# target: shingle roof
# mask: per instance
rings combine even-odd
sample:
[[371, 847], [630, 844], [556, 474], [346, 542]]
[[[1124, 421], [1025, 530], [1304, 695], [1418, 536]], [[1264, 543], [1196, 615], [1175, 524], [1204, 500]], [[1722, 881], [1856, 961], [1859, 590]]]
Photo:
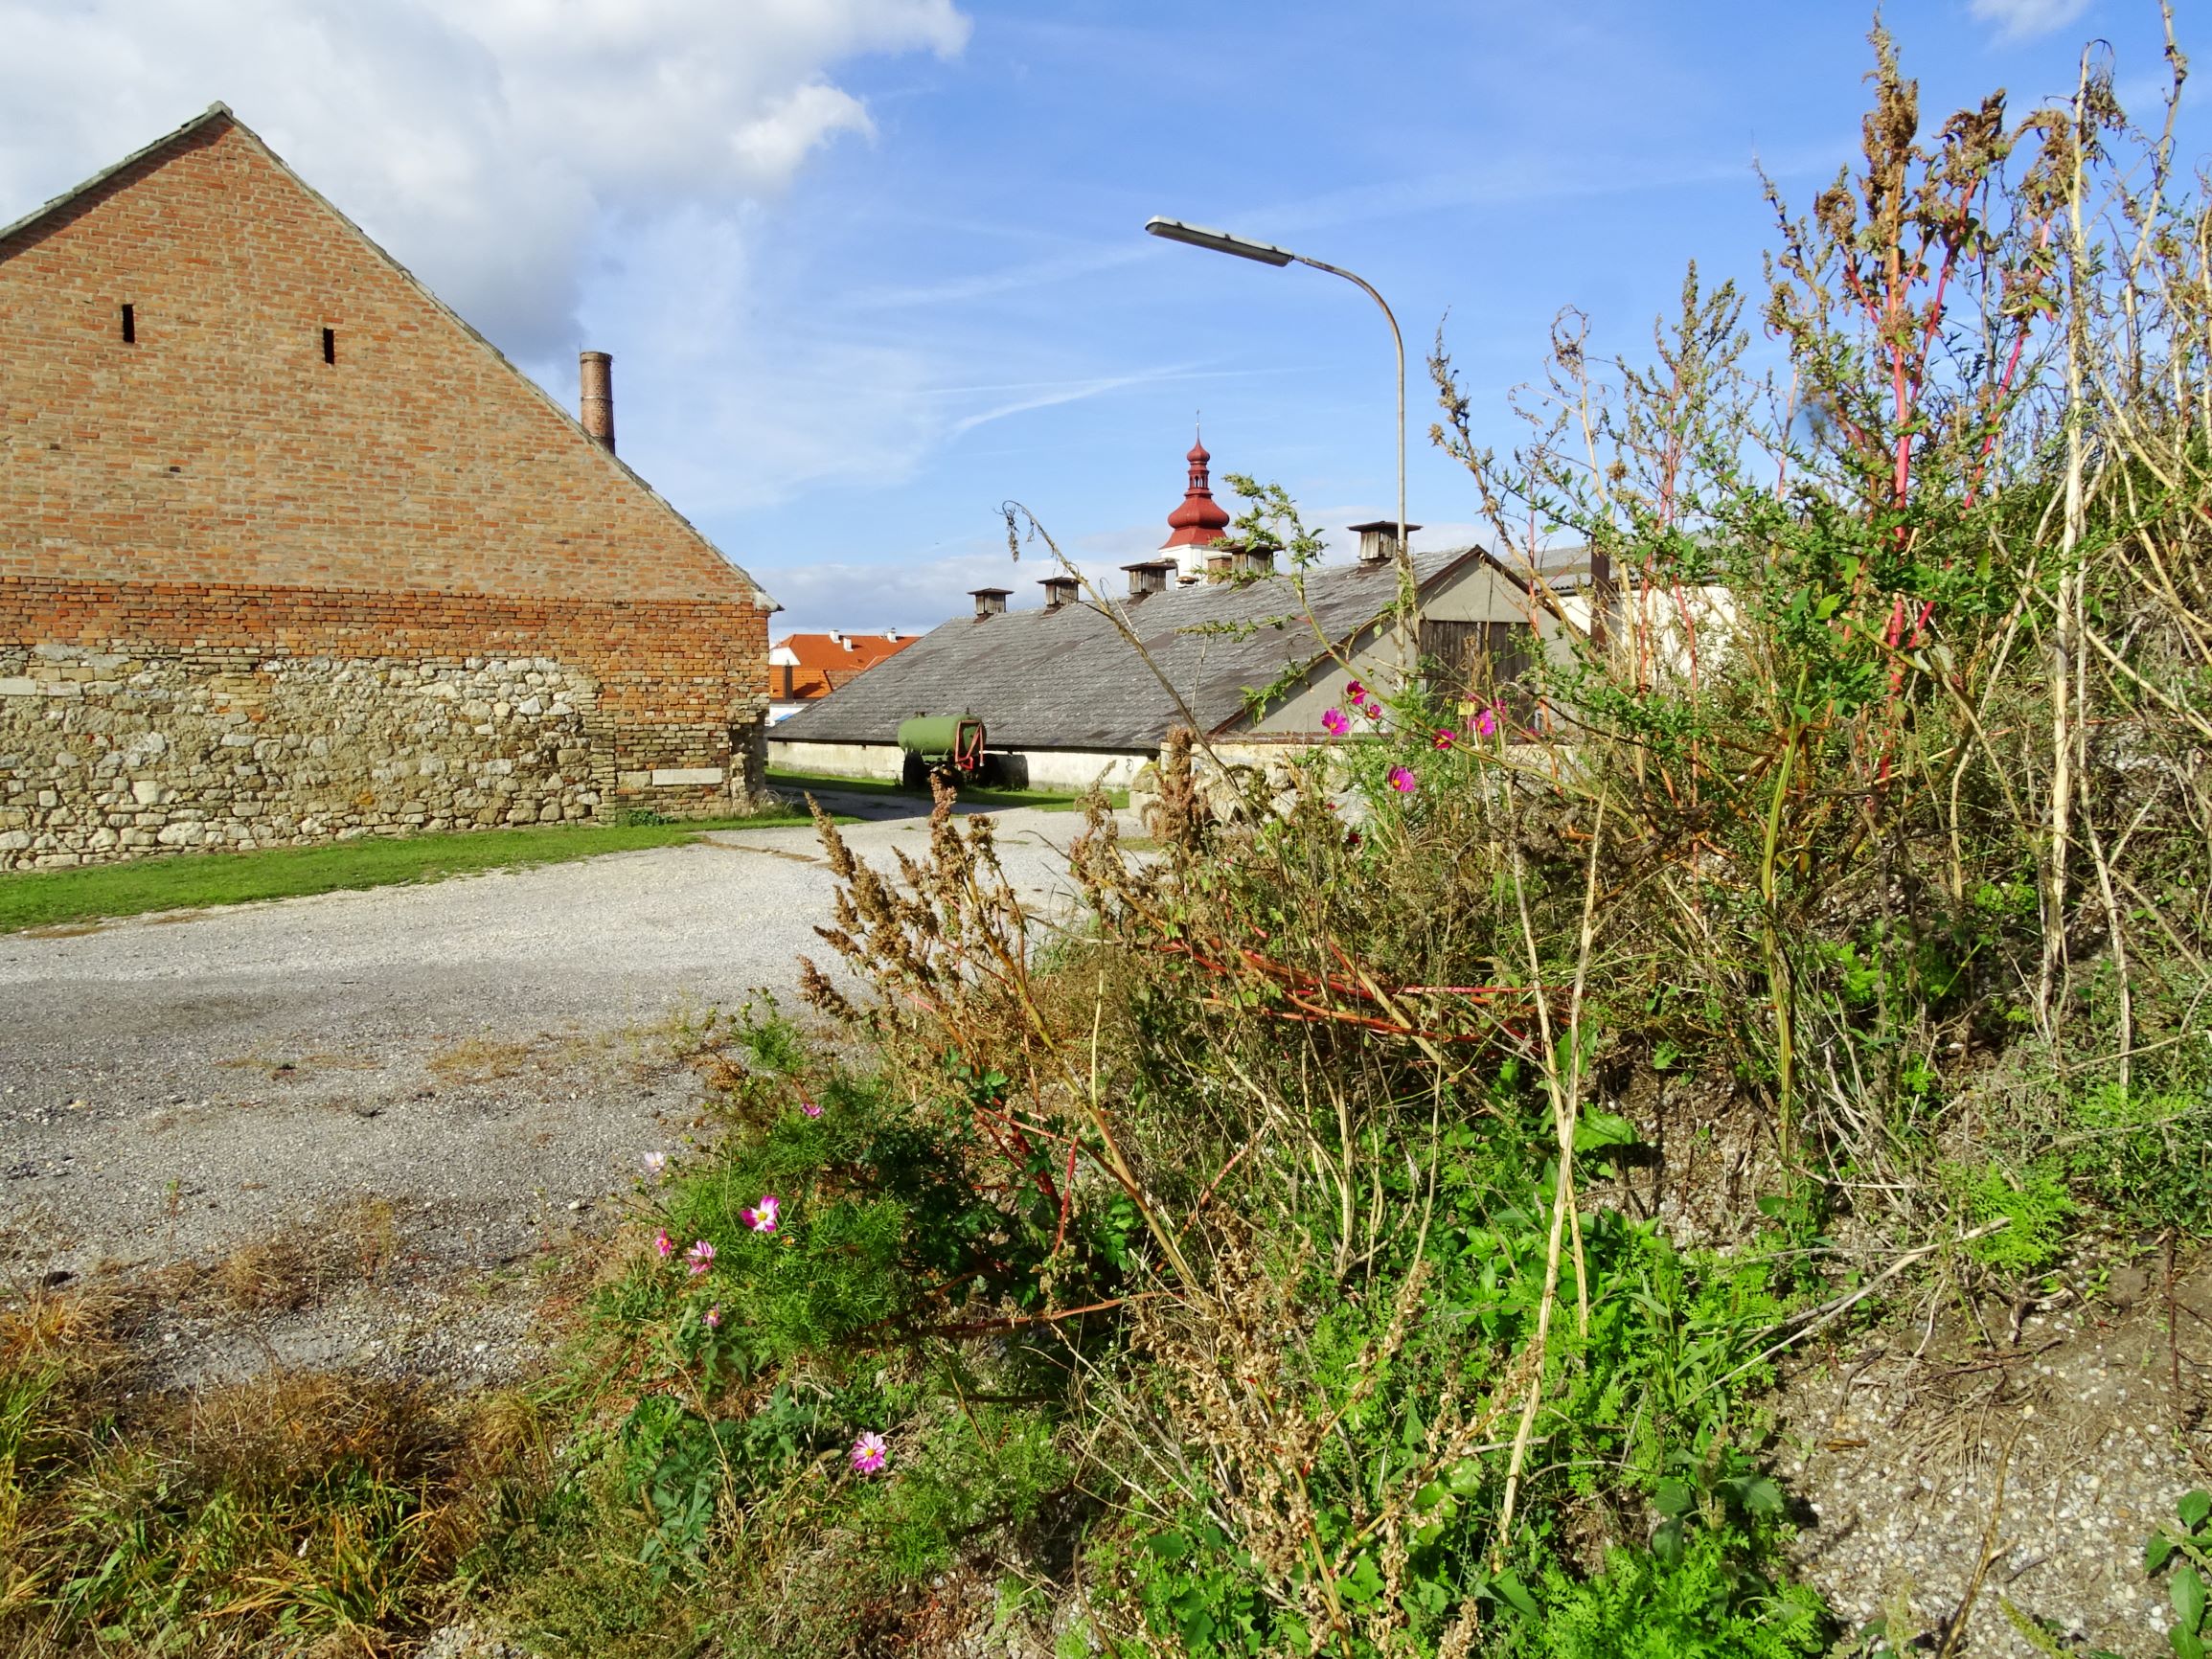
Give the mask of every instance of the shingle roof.
[[[947, 622], [857, 679], [785, 720], [775, 730], [776, 740], [889, 743], [902, 719], [917, 715], [974, 714], [984, 719], [992, 747], [1127, 750], [1154, 748], [1182, 717], [1174, 700], [1103, 614], [1086, 602]], [[1288, 669], [1308, 666], [1323, 653], [1288, 576], [1275, 575], [1244, 582], [1203, 583], [1114, 603], [1209, 734], [1239, 718], [1244, 689], [1269, 686]], [[1327, 639], [1341, 646], [1385, 616], [1397, 595], [1394, 565], [1327, 566], [1305, 573], [1306, 603]], [[1417, 577], [1425, 590], [1479, 553], [1467, 549], [1414, 556]]]

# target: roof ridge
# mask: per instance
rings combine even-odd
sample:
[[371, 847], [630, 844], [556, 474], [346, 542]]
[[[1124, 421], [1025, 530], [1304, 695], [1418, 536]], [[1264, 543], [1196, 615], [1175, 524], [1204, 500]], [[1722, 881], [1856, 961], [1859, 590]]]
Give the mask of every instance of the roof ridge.
[[[225, 119], [243, 129], [244, 125], [226, 102], [217, 101], [193, 117], [8, 224], [0, 227], [0, 250], [12, 238], [64, 208], [148, 156], [218, 119]], [[1, 250], [0, 260], [8, 256]]]

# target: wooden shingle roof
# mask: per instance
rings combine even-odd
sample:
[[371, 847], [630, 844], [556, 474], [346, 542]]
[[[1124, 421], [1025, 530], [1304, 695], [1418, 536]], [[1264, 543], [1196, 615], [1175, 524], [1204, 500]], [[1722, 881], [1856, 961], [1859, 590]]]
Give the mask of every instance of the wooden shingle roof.
[[[774, 731], [777, 740], [890, 743], [901, 720], [915, 715], [975, 714], [985, 721], [992, 747], [1150, 750], [1184, 719], [1174, 699], [1103, 613], [1087, 602], [949, 621], [850, 684], [787, 718]], [[1111, 600], [1207, 734], [1222, 730], [1242, 719], [1245, 690], [1263, 688], [1324, 656], [1323, 639], [1339, 647], [1385, 621], [1398, 594], [1396, 567], [1386, 563], [1321, 567], [1304, 573], [1304, 603], [1289, 575], [1176, 587], [1138, 600]], [[1425, 592], [1482, 554], [1466, 549], [1416, 555], [1415, 573]]]

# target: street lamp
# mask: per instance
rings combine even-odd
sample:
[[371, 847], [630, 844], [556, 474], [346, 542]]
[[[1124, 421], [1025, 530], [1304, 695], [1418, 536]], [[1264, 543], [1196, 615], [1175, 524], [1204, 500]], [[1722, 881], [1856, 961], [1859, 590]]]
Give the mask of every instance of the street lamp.
[[1417, 599], [1417, 588], [1407, 542], [1405, 501], [1404, 352], [1400, 328], [1386, 302], [1372, 284], [1350, 271], [1275, 245], [1255, 241], [1220, 231], [1156, 216], [1149, 219], [1144, 229], [1155, 237], [1249, 260], [1279, 268], [1294, 262], [1344, 278], [1365, 291], [1382, 311], [1391, 331], [1396, 354], [1397, 391], [1397, 475], [1398, 496], [1396, 557], [1401, 587], [1396, 631], [1402, 674], [1410, 679], [1414, 670], [1409, 623]]

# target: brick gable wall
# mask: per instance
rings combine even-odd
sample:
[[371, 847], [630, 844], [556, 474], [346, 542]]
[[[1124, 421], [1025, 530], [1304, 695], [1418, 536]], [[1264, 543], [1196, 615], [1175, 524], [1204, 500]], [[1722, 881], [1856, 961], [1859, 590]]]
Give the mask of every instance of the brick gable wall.
[[[601, 815], [627, 804], [673, 813], [722, 809], [756, 789], [766, 681], [766, 601], [711, 545], [235, 124], [223, 117], [198, 125], [0, 241], [0, 867], [125, 855], [143, 847], [311, 840], [329, 834]], [[438, 711], [464, 703], [501, 713], [466, 720]]]

